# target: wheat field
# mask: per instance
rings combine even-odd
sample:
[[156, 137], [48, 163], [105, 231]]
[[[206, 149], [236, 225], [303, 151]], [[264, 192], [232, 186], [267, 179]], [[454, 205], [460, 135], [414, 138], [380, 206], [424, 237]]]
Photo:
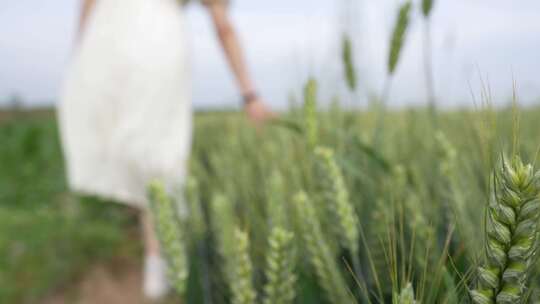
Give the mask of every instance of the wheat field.
[[537, 111], [532, 108], [518, 118], [514, 109], [445, 112], [437, 115], [435, 125], [430, 109], [386, 112], [382, 129], [377, 128], [378, 114], [343, 111], [336, 105], [326, 111], [313, 111], [309, 92], [304, 106], [293, 110], [259, 132], [235, 117], [224, 115], [219, 121], [210, 115], [201, 115], [197, 123], [190, 178], [186, 190], [187, 199], [169, 198], [191, 214], [185, 220], [179, 219], [183, 251], [190, 252], [191, 269], [212, 269], [211, 279], [206, 283], [211, 293], [208, 297], [219, 302], [247, 303], [527, 303], [535, 299], [538, 199], [538, 183], [532, 165], [524, 165], [518, 156], [532, 164], [536, 162], [538, 146], [532, 139], [539, 135], [533, 127]]
[[[333, 303], [390, 303], [394, 304], [469, 303], [481, 304], [540, 303], [538, 253], [540, 246], [540, 175], [535, 168], [540, 152], [540, 107], [520, 107], [516, 94], [506, 107], [492, 108], [488, 84], [470, 108], [445, 110], [438, 107], [431, 66], [430, 15], [435, 2], [424, 0], [420, 4], [405, 0], [396, 13], [395, 24], [389, 42], [386, 85], [360, 109], [345, 108], [338, 97], [325, 101], [319, 97], [317, 79], [310, 78], [289, 108], [261, 127], [255, 127], [239, 112], [197, 112], [194, 121], [194, 139], [187, 180], [180, 191], [165, 192], [164, 181], [157, 180], [148, 185], [154, 221], [169, 268], [169, 281], [174, 292], [166, 303], [244, 304]], [[0, 303], [45, 303], [42, 299], [60, 289], [71, 290], [74, 281], [98, 263], [115, 261], [118, 257], [139, 263], [142, 256], [138, 232], [137, 211], [98, 199], [78, 196], [67, 188], [56, 122], [52, 110], [26, 112], [0, 111]], [[407, 37], [408, 28], [414, 16], [422, 17], [426, 28], [424, 63], [428, 99], [424, 107], [390, 108], [388, 97]], [[363, 75], [356, 75], [353, 34], [343, 33], [342, 44], [343, 80], [352, 97], [367, 92], [358, 92]], [[417, 8], [421, 14], [411, 14]]]

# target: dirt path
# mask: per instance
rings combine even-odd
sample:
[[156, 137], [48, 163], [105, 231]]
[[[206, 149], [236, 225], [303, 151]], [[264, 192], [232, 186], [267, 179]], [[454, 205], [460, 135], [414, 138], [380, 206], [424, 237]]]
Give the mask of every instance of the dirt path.
[[[150, 302], [144, 300], [141, 292], [142, 276], [140, 265], [137, 261], [115, 261], [108, 265], [97, 265], [78, 282], [57, 292], [45, 300], [40, 304], [146, 304]], [[176, 303], [172, 299], [161, 303]]]

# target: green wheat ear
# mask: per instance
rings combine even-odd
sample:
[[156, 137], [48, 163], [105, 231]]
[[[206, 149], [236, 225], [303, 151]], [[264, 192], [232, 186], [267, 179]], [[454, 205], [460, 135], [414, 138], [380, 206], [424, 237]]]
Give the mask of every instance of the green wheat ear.
[[315, 270], [319, 283], [326, 293], [328, 300], [332, 303], [352, 303], [354, 302], [347, 289], [346, 283], [340, 273], [339, 268], [324, 237], [322, 228], [313, 205], [307, 196], [304, 192], [299, 192], [293, 199], [296, 210], [297, 219], [300, 224], [301, 234], [309, 255], [311, 264]]
[[167, 258], [169, 268], [168, 275], [171, 283], [175, 290], [181, 295], [185, 294], [189, 268], [184, 238], [181, 232], [182, 230], [177, 215], [177, 211], [172, 200], [167, 195], [163, 185], [158, 182], [152, 182], [149, 186], [149, 197], [156, 227], [165, 255]]
[[323, 190], [323, 194], [327, 202], [327, 205], [338, 224], [337, 235], [340, 238], [342, 246], [350, 250], [352, 254], [356, 256], [359, 252], [359, 220], [353, 206], [350, 201], [349, 194], [341, 170], [335, 160], [335, 156], [333, 150], [323, 147], [317, 147], [315, 151], [321, 170], [321, 177]]
[[233, 254], [232, 258], [229, 262], [231, 263], [230, 268], [232, 271], [230, 285], [231, 283], [232, 297], [232, 304], [253, 304], [256, 300], [256, 292], [253, 285], [253, 268], [249, 253], [249, 238], [246, 232], [236, 228], [234, 232], [234, 239]]
[[528, 285], [531, 267], [535, 264], [537, 257], [538, 242], [537, 237], [540, 231], [538, 223], [540, 212], [540, 173], [534, 173], [532, 165], [524, 165], [519, 157], [514, 157], [511, 162], [503, 159], [501, 166], [494, 175], [494, 194], [487, 211], [486, 242], [486, 261], [483, 266], [478, 269], [478, 287], [470, 293], [475, 304], [494, 303], [501, 304], [520, 303], [524, 300]]
[[250, 304], [255, 303], [256, 297], [256, 293], [253, 284], [253, 268], [249, 252], [249, 235], [244, 231], [239, 229], [236, 223], [233, 205], [227, 197], [221, 194], [215, 194], [212, 199], [212, 214], [213, 230], [217, 237], [218, 242], [219, 252], [225, 263], [225, 276], [232, 292], [232, 304]]
[[269, 247], [266, 262], [266, 277], [268, 281], [264, 287], [266, 297], [263, 304], [285, 304], [292, 303], [295, 297], [295, 285], [297, 278], [294, 273], [295, 257], [293, 245], [294, 234], [280, 227], [276, 227], [272, 229], [269, 240]]
[[278, 226], [283, 227], [287, 227], [289, 224], [289, 219], [287, 215], [288, 212], [286, 203], [285, 202], [285, 182], [282, 175], [279, 171], [276, 170], [271, 173], [267, 187], [268, 191], [267, 192], [268, 201], [267, 208], [269, 222], [269, 226], [274, 227]]
[[412, 6], [411, 1], [407, 1], [400, 7], [398, 17], [396, 22], [391, 40], [390, 52], [388, 62], [388, 72], [390, 75], [394, 74], [396, 68], [399, 61], [400, 56], [403, 46], [406, 34], [407, 29], [409, 25], [410, 19], [410, 13]]
[[352, 42], [349, 36], [345, 34], [342, 41], [342, 58], [344, 66], [346, 80], [348, 87], [351, 91], [355, 91], [357, 86], [357, 80], [354, 62], [353, 47]]
[[[235, 244], [234, 237], [234, 233], [236, 226], [234, 211], [231, 203], [225, 195], [217, 194], [213, 196], [211, 204], [211, 214], [213, 231], [216, 236], [218, 244], [218, 249], [221, 256], [226, 260], [230, 260], [233, 255]], [[228, 274], [230, 269], [225, 269]]]
[[190, 177], [187, 181], [185, 187], [185, 197], [189, 210], [189, 214], [188, 221], [190, 230], [192, 234], [192, 239], [196, 240], [202, 238], [206, 230], [204, 216], [201, 204], [200, 191], [200, 186], [197, 179], [194, 177]]
[[422, 0], [422, 12], [425, 18], [429, 17], [432, 11], [434, 3], [434, 0]]
[[417, 302], [415, 299], [414, 291], [413, 287], [411, 283], [408, 283], [405, 288], [402, 289], [400, 293], [397, 297], [394, 297], [394, 304], [416, 304]]
[[304, 88], [304, 103], [303, 107], [304, 121], [304, 126], [308, 143], [311, 148], [315, 147], [318, 141], [318, 128], [317, 105], [317, 92], [318, 86], [316, 80], [312, 78], [307, 83]]

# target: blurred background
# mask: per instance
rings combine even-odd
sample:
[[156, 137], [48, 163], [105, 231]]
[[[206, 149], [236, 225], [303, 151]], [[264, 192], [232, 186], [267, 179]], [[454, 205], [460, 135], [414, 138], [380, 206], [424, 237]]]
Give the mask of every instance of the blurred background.
[[[323, 95], [333, 95], [341, 85], [340, 53], [341, 33], [346, 30], [354, 41], [359, 83], [363, 89], [379, 93], [383, 84], [388, 43], [399, 0], [357, 0], [353, 1], [307, 0], [281, 0], [269, 1], [235, 0], [232, 6], [232, 12], [245, 47], [251, 68], [263, 94], [275, 108], [285, 109], [290, 91], [298, 88], [308, 74], [317, 76], [321, 81]], [[540, 69], [537, 50], [540, 45], [540, 2], [532, 0], [513, 1], [497, 0], [457, 0], [439, 2], [433, 11], [432, 32], [436, 92], [444, 106], [472, 105], [471, 92], [479, 90], [481, 77], [489, 81], [494, 104], [506, 103], [511, 94], [513, 77], [517, 82], [522, 103], [533, 102], [539, 95], [540, 79], [536, 74]], [[62, 74], [69, 59], [78, 13], [78, 0], [66, 0], [50, 2], [30, 0], [10, 1], [4, 0], [0, 10], [0, 105], [6, 105], [16, 96], [27, 106], [54, 104], [61, 84]], [[194, 100], [196, 108], [219, 107], [238, 107], [239, 99], [205, 12], [199, 5], [192, 5], [185, 11], [189, 19], [194, 75]], [[398, 106], [421, 103], [424, 99], [422, 65], [422, 18], [414, 18], [403, 54], [402, 64], [397, 72], [390, 105]], [[366, 104], [360, 97], [354, 105]]]
[[[351, 190], [351, 199], [356, 207], [376, 212], [391, 200], [392, 170], [402, 167], [419, 180], [409, 187], [415, 204], [410, 210], [429, 210], [428, 219], [438, 219], [445, 228], [447, 202], [484, 202], [488, 187], [483, 186], [490, 157], [498, 151], [488, 144], [497, 143], [499, 134], [510, 138], [512, 134], [512, 117], [505, 107], [511, 101], [514, 80], [521, 105], [531, 106], [524, 120], [524, 150], [531, 160], [537, 148], [540, 90], [540, 3], [536, 0], [437, 0], [431, 18], [433, 69], [437, 106], [446, 109], [468, 108], [462, 111], [441, 111], [437, 129], [432, 123], [432, 113], [425, 110], [426, 96], [423, 60], [424, 21], [416, 4], [400, 61], [387, 102], [389, 107], [408, 111], [390, 111], [388, 117], [374, 111], [345, 111], [353, 107], [364, 109], [369, 103], [368, 98], [381, 95], [387, 76], [387, 57], [397, 12], [403, 0], [232, 0], [231, 11], [259, 91], [275, 110], [292, 110], [283, 115], [289, 121], [260, 136], [244, 125], [240, 115], [232, 110], [216, 113], [207, 110], [240, 108], [241, 101], [206, 12], [199, 4], [186, 7], [194, 79], [195, 135], [192, 166], [201, 186], [200, 202], [207, 203], [214, 193], [227, 189], [229, 198], [241, 205], [242, 221], [260, 229], [254, 229], [258, 244], [266, 244], [265, 218], [260, 212], [273, 197], [266, 197], [266, 187], [259, 184], [276, 165], [288, 176], [281, 199], [303, 188], [310, 190], [317, 188], [309, 179], [312, 168], [304, 163], [310, 147], [301, 133], [309, 113], [316, 115], [316, 101], [307, 99], [300, 109], [302, 88], [310, 75], [318, 80], [319, 106], [326, 107], [339, 96], [343, 107], [322, 113], [317, 140], [335, 149], [339, 166], [348, 168], [343, 175]], [[67, 187], [56, 121], [53, 111], [71, 55], [79, 10], [79, 0], [0, 0], [0, 303], [142, 303], [140, 291], [142, 252], [137, 212], [127, 207], [73, 194]], [[193, 257], [189, 294], [193, 303], [200, 303], [201, 298], [219, 299], [212, 303], [226, 303], [222, 293], [227, 282], [217, 274], [210, 293], [205, 293], [204, 278], [220, 261], [213, 247], [202, 258], [198, 248], [190, 253]], [[342, 44], [345, 32], [352, 40], [358, 87], [353, 94], [347, 87], [342, 60]], [[310, 268], [305, 268], [301, 280], [303, 289], [298, 302], [321, 303], [323, 293]], [[503, 123], [496, 128], [488, 123], [491, 113], [468, 111], [477, 107], [481, 91], [489, 92], [491, 102], [500, 107]], [[475, 232], [483, 209], [473, 204], [465, 204], [470, 215], [469, 227]], [[457, 168], [451, 178], [456, 183], [451, 190], [442, 168], [447, 161]], [[365, 211], [362, 219], [368, 230], [383, 222]], [[459, 271], [467, 272], [473, 259], [468, 256]], [[264, 250], [255, 249], [256, 262], [264, 261]], [[206, 246], [208, 241], [205, 236], [191, 243]], [[230, 178], [228, 174], [237, 170], [240, 178]], [[297, 107], [288, 108], [293, 98]], [[477, 244], [477, 234], [469, 237]]]

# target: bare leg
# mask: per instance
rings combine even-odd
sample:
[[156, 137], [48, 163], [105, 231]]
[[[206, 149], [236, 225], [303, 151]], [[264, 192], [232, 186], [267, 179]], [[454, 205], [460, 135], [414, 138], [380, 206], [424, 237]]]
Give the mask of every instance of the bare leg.
[[155, 231], [150, 211], [145, 210], [141, 212], [140, 221], [141, 219], [142, 234], [144, 246], [144, 252], [146, 256], [160, 256], [160, 246], [158, 238]]
[[144, 281], [143, 290], [146, 297], [153, 300], [157, 300], [162, 298], [167, 294], [168, 286], [166, 276], [166, 264], [161, 255], [160, 244], [153, 225], [151, 215], [149, 211], [142, 211], [140, 218], [141, 220], [142, 234], [144, 246], [145, 261], [144, 270]]

